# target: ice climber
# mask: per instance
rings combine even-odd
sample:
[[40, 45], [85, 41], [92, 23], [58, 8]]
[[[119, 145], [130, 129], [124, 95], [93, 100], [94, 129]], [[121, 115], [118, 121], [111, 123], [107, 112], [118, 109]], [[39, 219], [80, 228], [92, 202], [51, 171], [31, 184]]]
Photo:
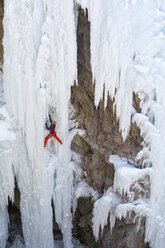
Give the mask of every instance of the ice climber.
[[50, 130], [50, 134], [49, 135], [45, 137], [44, 146], [45, 148], [47, 143], [49, 139], [49, 138], [54, 137], [61, 145], [62, 143], [62, 142], [56, 135], [55, 130], [56, 122], [51, 120], [50, 114], [49, 116], [51, 124], [49, 128], [47, 122], [48, 120], [48, 118], [45, 125], [47, 130]]

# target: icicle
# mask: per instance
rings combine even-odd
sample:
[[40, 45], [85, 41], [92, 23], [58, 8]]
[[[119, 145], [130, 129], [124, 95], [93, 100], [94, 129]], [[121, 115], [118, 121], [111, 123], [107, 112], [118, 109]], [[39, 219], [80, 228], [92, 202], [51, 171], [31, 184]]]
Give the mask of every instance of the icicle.
[[16, 144], [16, 136], [14, 132], [13, 131], [12, 122], [9, 117], [6, 110], [6, 106], [4, 104], [0, 109], [0, 247], [5, 248], [6, 246], [6, 241], [8, 237], [8, 213], [7, 209], [8, 201], [9, 198], [12, 202], [14, 199], [14, 181], [13, 164], [12, 166], [14, 155], [14, 148]]
[[[21, 195], [20, 209], [21, 211], [23, 231], [26, 247], [34, 248], [39, 247], [54, 247], [52, 223], [52, 211], [51, 200], [54, 199], [55, 211], [59, 213], [59, 217], [55, 215], [63, 233], [64, 241], [64, 247], [72, 247], [71, 238], [72, 219], [71, 214], [72, 172], [70, 165], [71, 154], [70, 149], [69, 122], [68, 117], [70, 94], [70, 88], [77, 79], [77, 60], [76, 34], [72, 0], [57, 1], [49, 0], [29, 0], [22, 3], [18, 0], [13, 1], [5, 0], [4, 35], [4, 81], [5, 93], [9, 111], [17, 124], [17, 145], [15, 149], [14, 169]], [[50, 153], [44, 150], [43, 144], [46, 133], [44, 130], [46, 116], [49, 110], [51, 110], [52, 118], [57, 121], [56, 130], [63, 142], [63, 147], [54, 141], [53, 150], [58, 157], [58, 161], [54, 155], [50, 160]], [[55, 170], [58, 178], [61, 164], [66, 176], [60, 191], [54, 187], [54, 172]], [[48, 142], [48, 151], [50, 146]]]
[[115, 212], [115, 207], [119, 204], [120, 200], [115, 193], [114, 193], [112, 188], [109, 188], [102, 197], [95, 202], [93, 212], [93, 220], [92, 218], [93, 225], [93, 231], [96, 241], [97, 241], [99, 237], [99, 231], [101, 226], [101, 231], [103, 232], [104, 227], [107, 223], [109, 214], [110, 214], [110, 227], [112, 231], [112, 229], [115, 223], [115, 217], [116, 219]]
[[[114, 191], [119, 193], [122, 197], [122, 194], [127, 195], [129, 201], [133, 201], [134, 199], [134, 192], [130, 192], [130, 189], [132, 185], [134, 189], [137, 189], [142, 190], [140, 184], [138, 184], [138, 181], [141, 180], [145, 179], [148, 176], [150, 179], [152, 175], [152, 168], [147, 168], [141, 169], [137, 168], [129, 163], [128, 162], [126, 158], [120, 158], [119, 156], [115, 155], [111, 155], [110, 158], [110, 162], [114, 164], [115, 171], [114, 182], [114, 186], [113, 184]], [[147, 180], [144, 180], [144, 185], [147, 184], [148, 184]]]

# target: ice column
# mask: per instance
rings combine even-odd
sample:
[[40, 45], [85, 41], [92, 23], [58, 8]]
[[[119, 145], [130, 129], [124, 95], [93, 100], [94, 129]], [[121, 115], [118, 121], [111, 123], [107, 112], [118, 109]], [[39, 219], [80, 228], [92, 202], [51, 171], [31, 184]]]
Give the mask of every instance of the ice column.
[[[4, 77], [5, 95], [7, 102], [9, 111], [17, 124], [17, 146], [15, 151], [14, 168], [21, 196], [21, 202], [20, 202], [23, 230], [26, 246], [30, 248], [43, 247], [53, 247], [52, 213], [51, 200], [53, 196], [54, 182], [54, 170], [49, 163], [48, 154], [43, 148], [45, 118], [51, 105], [54, 109], [57, 126], [56, 130], [63, 142], [63, 146], [56, 145], [56, 152], [66, 172], [68, 179], [69, 191], [65, 184], [63, 193], [62, 191], [62, 205], [58, 212], [63, 213], [62, 220], [69, 216], [67, 223], [70, 226], [64, 234], [64, 243], [65, 247], [69, 247], [71, 240], [71, 218], [70, 214], [71, 204], [71, 180], [69, 167], [70, 157], [70, 141], [68, 137], [68, 104], [70, 97], [70, 87], [76, 78], [76, 41], [73, 8], [73, 1], [64, 1], [28, 0], [23, 2], [19, 0], [5, 0], [4, 35]], [[61, 199], [55, 198], [55, 208], [57, 212], [58, 202]], [[66, 195], [70, 197], [66, 202]], [[62, 223], [64, 229], [65, 225]]]

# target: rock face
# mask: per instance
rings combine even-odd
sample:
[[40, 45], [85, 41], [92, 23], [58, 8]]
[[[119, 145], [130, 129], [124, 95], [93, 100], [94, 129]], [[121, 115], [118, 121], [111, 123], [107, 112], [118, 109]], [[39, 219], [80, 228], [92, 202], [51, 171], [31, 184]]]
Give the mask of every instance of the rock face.
[[[95, 108], [94, 101], [94, 84], [92, 84], [92, 76], [90, 62], [90, 24], [88, 21], [88, 17], [84, 15], [83, 11], [79, 9], [77, 34], [78, 52], [78, 85], [72, 86], [71, 97], [71, 102], [75, 109], [75, 114], [74, 118], [77, 120], [79, 127], [85, 130], [86, 134], [82, 136], [78, 134], [75, 136], [72, 142], [72, 149], [82, 156], [82, 161], [81, 166], [84, 172], [84, 176], [87, 183], [96, 190], [101, 196], [109, 187], [113, 186], [114, 176], [114, 169], [113, 164], [109, 163], [108, 159], [110, 154], [115, 154], [134, 160], [137, 153], [141, 148], [142, 139], [140, 136], [140, 132], [136, 125], [132, 124], [130, 130], [127, 140], [123, 142], [121, 134], [119, 131], [119, 124], [113, 111], [113, 100], [108, 99], [107, 107], [104, 111], [104, 100], [101, 101], [97, 109]], [[100, 238], [98, 242], [95, 241], [92, 230], [92, 214], [94, 201], [90, 198], [79, 198], [75, 215], [73, 222], [73, 234], [83, 243], [90, 247], [133, 248], [141, 248], [150, 247], [144, 241], [143, 231], [137, 233], [136, 228], [136, 224], [133, 223], [133, 218], [129, 218], [118, 221], [116, 223], [111, 234], [110, 235], [109, 224], [104, 229], [103, 234], [100, 234]], [[134, 108], [139, 112], [138, 98], [134, 94], [133, 99]], [[142, 228], [144, 230], [144, 222]]]
[[22, 227], [21, 216], [18, 205], [17, 207], [9, 203], [8, 210], [10, 223], [9, 228], [9, 234], [6, 246], [6, 248], [11, 247], [11, 246], [15, 240], [19, 239], [22, 243], [24, 242], [23, 239], [23, 234]]
[[[75, 113], [74, 117], [77, 121], [80, 128], [85, 130], [86, 134], [82, 136], [77, 134], [72, 141], [72, 149], [82, 156], [82, 161], [81, 166], [84, 172], [85, 181], [98, 192], [100, 196], [110, 187], [113, 186], [114, 176], [114, 169], [113, 164], [109, 163], [108, 159], [110, 154], [117, 154], [128, 158], [134, 160], [137, 153], [141, 148], [142, 138], [141, 140], [139, 129], [132, 123], [129, 135], [125, 143], [123, 143], [121, 135], [119, 131], [119, 125], [114, 112], [113, 111], [113, 101], [108, 99], [107, 107], [104, 111], [104, 103], [102, 100], [96, 110], [94, 103], [94, 86], [92, 83], [92, 76], [90, 62], [90, 25], [87, 16], [85, 16], [82, 10], [79, 10], [77, 35], [78, 51], [78, 85], [73, 87], [72, 86], [71, 101], [75, 109]], [[103, 234], [100, 233], [100, 237], [98, 242], [95, 241], [92, 229], [92, 216], [94, 201], [91, 197], [86, 198], [79, 198], [73, 221], [73, 235], [84, 244], [91, 248], [97, 247], [104, 248], [146, 248], [150, 246], [144, 243], [143, 231], [145, 226], [145, 220], [141, 228], [141, 233], [136, 231], [136, 223], [133, 223], [133, 217], [131, 218], [122, 219], [121, 221], [117, 220], [112, 232], [110, 234], [109, 225], [109, 219], [107, 225], [104, 229]], [[22, 236], [22, 232], [21, 217], [19, 209], [20, 201], [20, 194], [16, 185], [15, 192], [15, 198], [14, 205], [9, 204], [9, 215], [10, 219], [9, 236], [7, 246], [10, 246], [17, 236]], [[2, 44], [3, 32], [3, 26], [2, 22], [3, 18], [3, 1], [1, 0], [0, 3], [0, 61], [3, 61], [3, 48]], [[56, 239], [61, 239], [62, 235], [56, 222], [54, 217], [54, 224], [53, 226]], [[138, 112], [140, 111], [138, 99], [134, 94], [133, 99], [134, 106]]]

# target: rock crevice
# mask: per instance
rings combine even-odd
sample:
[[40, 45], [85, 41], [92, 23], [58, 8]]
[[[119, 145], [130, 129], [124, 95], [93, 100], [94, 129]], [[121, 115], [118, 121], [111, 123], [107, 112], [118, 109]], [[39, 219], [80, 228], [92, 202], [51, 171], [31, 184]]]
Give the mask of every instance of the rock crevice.
[[[109, 162], [109, 155], [114, 154], [134, 161], [137, 154], [142, 148], [141, 144], [142, 140], [139, 129], [135, 124], [131, 124], [130, 131], [125, 143], [119, 131], [119, 124], [113, 111], [113, 99], [108, 99], [107, 107], [104, 110], [104, 98], [100, 103], [97, 109], [94, 105], [94, 98], [95, 85], [93, 83], [90, 61], [90, 24], [87, 17], [81, 9], [79, 10], [77, 30], [78, 58], [78, 85], [73, 85], [71, 92], [71, 102], [75, 109], [75, 118], [78, 123], [78, 127], [85, 130], [85, 134], [81, 136], [77, 133], [72, 142], [72, 149], [82, 156], [81, 167], [84, 172], [84, 177], [89, 186], [90, 186], [99, 193], [100, 198], [108, 188], [113, 186], [114, 180], [114, 165]], [[102, 233], [98, 242], [96, 242], [93, 235], [92, 226], [93, 207], [94, 201], [91, 197], [87, 198], [80, 197], [78, 201], [77, 207], [73, 222], [73, 234], [83, 243], [90, 247], [133, 248], [139, 247], [142, 248], [148, 247], [148, 244], [144, 244], [144, 233], [145, 219], [143, 222], [140, 233], [136, 231], [137, 223], [133, 223], [133, 217], [120, 220], [117, 220], [112, 232], [111, 234], [109, 220]], [[138, 97], [133, 93], [133, 105], [137, 112], [140, 112]]]

